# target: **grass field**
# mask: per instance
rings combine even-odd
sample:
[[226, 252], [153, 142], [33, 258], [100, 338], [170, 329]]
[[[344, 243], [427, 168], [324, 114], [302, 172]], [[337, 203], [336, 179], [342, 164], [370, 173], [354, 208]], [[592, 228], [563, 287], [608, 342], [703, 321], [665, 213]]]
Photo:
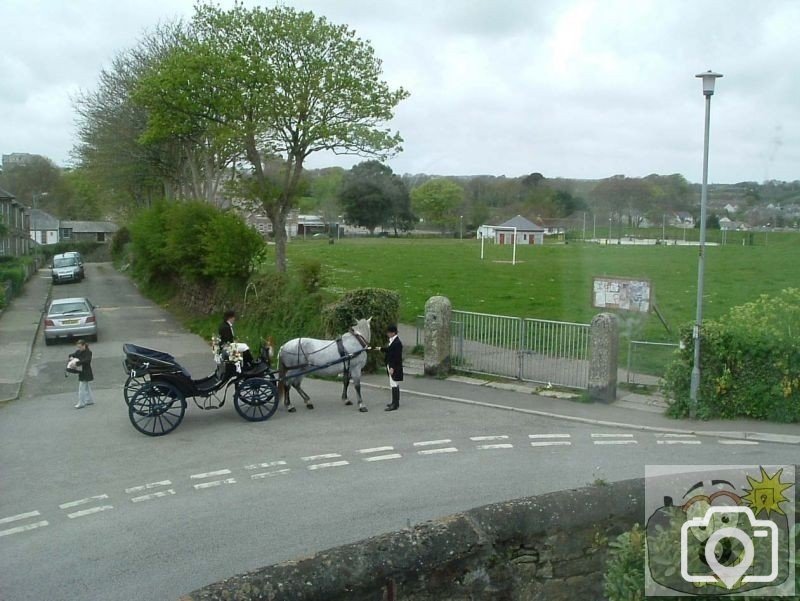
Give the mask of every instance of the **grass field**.
[[[679, 325], [693, 320], [695, 312], [698, 247], [664, 246], [625, 246], [573, 243], [565, 245], [521, 246], [517, 248], [518, 265], [497, 261], [510, 261], [512, 248], [486, 245], [486, 259], [480, 260], [480, 243], [475, 240], [370, 239], [343, 239], [330, 246], [326, 240], [292, 241], [288, 249], [289, 260], [317, 259], [323, 263], [328, 287], [334, 291], [373, 286], [393, 289], [401, 292], [401, 320], [410, 324], [423, 311], [425, 302], [430, 296], [440, 294], [449, 297], [456, 309], [506, 315], [581, 322], [587, 322], [599, 311], [591, 307], [591, 282], [594, 275], [622, 276], [651, 279], [659, 310], [675, 331]], [[731, 307], [797, 284], [800, 273], [800, 234], [769, 234], [769, 245], [707, 247], [704, 311], [706, 319], [720, 317]], [[669, 336], [655, 315], [621, 313], [624, 335], [638, 339], [676, 341], [676, 335]]]

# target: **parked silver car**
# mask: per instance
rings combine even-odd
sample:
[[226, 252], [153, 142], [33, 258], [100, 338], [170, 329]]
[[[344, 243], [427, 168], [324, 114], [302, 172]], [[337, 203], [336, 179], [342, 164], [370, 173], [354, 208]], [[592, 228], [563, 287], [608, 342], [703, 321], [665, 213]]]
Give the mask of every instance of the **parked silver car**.
[[75, 297], [77, 298], [54, 299], [51, 303], [44, 321], [44, 340], [47, 345], [53, 344], [56, 339], [76, 337], [93, 341], [97, 341], [98, 333], [95, 308], [89, 300], [85, 298]]
[[80, 269], [80, 273], [81, 279], [85, 279], [85, 274], [84, 265], [81, 253], [77, 251], [70, 251], [62, 254], [62, 256], [67, 257], [72, 257], [76, 259], [78, 263]]
[[78, 282], [83, 279], [83, 268], [80, 264], [78, 258], [70, 254], [60, 254], [53, 257], [51, 268], [52, 279], [54, 284], [64, 282], [69, 282], [73, 281]]

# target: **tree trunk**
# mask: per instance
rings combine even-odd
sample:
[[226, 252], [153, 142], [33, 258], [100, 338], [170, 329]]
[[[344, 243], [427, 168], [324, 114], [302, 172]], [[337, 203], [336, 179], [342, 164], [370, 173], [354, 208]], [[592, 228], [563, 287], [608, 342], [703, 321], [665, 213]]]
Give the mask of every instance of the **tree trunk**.
[[287, 243], [286, 222], [286, 211], [281, 207], [276, 207], [270, 216], [270, 220], [272, 221], [276, 252], [276, 268], [278, 272], [285, 273], [287, 268], [286, 261], [286, 247]]

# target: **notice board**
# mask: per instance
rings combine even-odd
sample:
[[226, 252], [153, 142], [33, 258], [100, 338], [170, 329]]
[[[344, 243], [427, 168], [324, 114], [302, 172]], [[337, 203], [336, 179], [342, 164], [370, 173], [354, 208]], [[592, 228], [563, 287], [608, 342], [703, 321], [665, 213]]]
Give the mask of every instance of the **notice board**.
[[593, 280], [592, 293], [592, 306], [596, 308], [622, 310], [647, 313], [651, 310], [653, 302], [653, 292], [650, 280], [621, 277], [601, 276], [595, 276]]

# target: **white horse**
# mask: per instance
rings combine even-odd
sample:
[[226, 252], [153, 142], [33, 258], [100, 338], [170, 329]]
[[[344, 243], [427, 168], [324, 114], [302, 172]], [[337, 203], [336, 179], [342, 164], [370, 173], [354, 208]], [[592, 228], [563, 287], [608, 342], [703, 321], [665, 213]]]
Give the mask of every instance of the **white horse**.
[[368, 412], [361, 395], [361, 373], [367, 361], [367, 352], [371, 335], [370, 319], [361, 319], [346, 333], [336, 340], [321, 340], [310, 338], [296, 338], [285, 343], [278, 351], [278, 369], [279, 375], [278, 398], [282, 397], [289, 412], [296, 411], [290, 400], [290, 391], [293, 387], [303, 399], [308, 410], [314, 408], [309, 396], [301, 387], [303, 377], [309, 373], [324, 375], [332, 375], [343, 374], [343, 387], [342, 398], [346, 405], [353, 405], [347, 396], [350, 379], [352, 378], [357, 396], [359, 412]]

